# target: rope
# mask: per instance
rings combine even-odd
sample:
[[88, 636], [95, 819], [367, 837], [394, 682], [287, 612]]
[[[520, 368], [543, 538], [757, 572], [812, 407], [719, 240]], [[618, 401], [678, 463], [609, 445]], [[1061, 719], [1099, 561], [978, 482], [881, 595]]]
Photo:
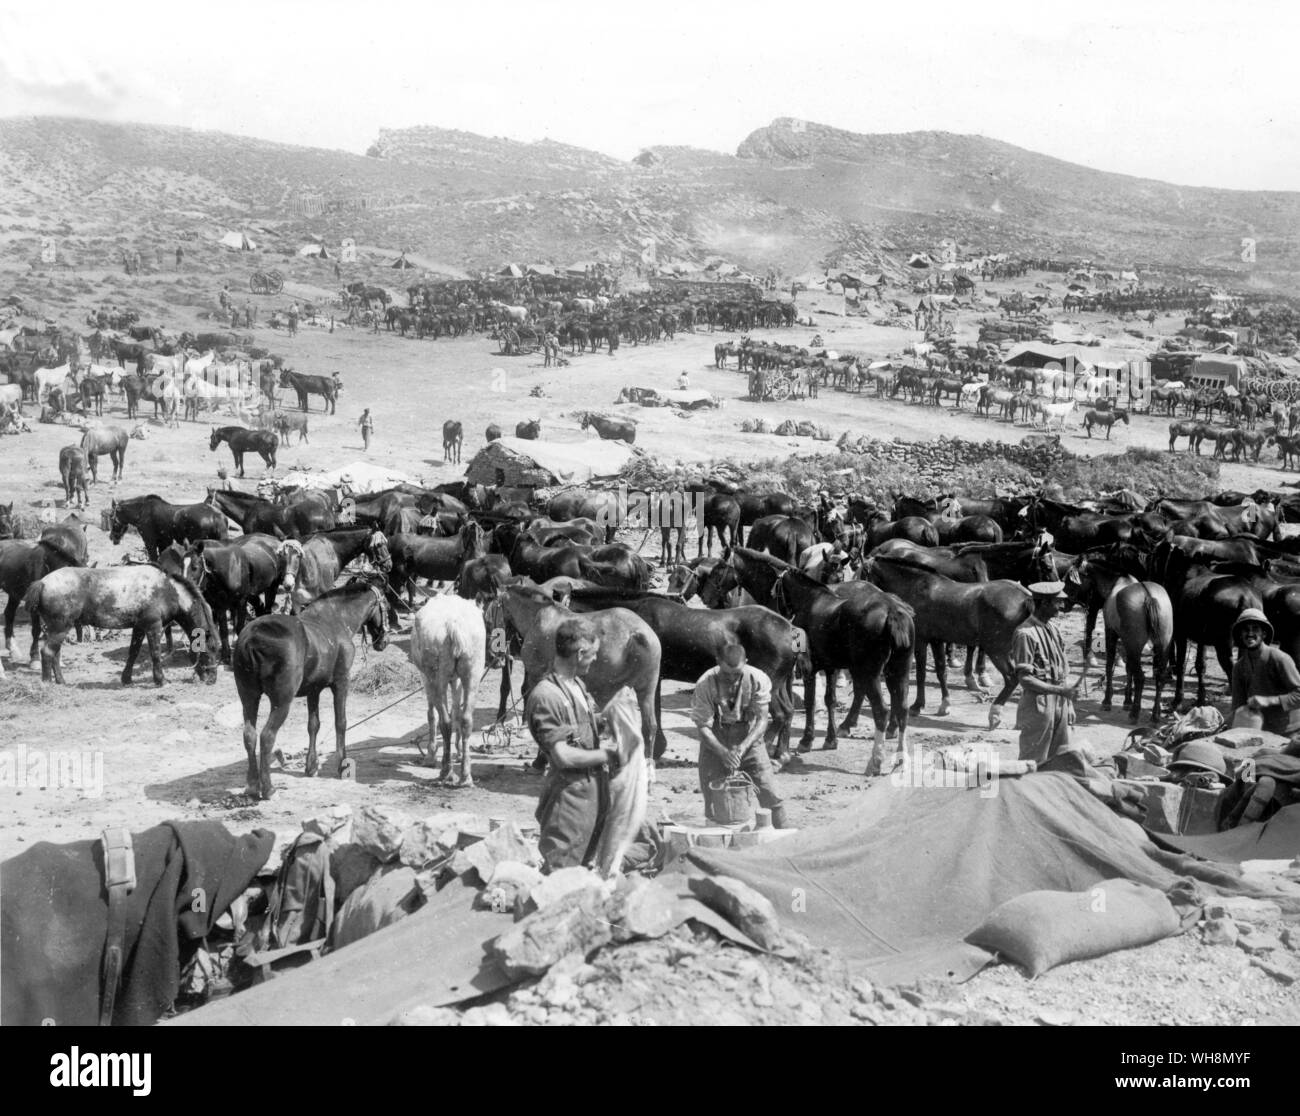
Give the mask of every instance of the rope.
[[376, 711], [347, 726], [347, 731], [350, 732], [359, 725], [363, 724], [377, 716], [383, 713], [418, 693], [423, 692], [423, 685], [415, 688], [387, 705]]

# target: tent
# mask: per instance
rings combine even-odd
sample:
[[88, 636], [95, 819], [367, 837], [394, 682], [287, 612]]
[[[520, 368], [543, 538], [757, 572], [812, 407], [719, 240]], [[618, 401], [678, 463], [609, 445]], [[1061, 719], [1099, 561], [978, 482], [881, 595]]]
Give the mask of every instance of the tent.
[[[1288, 918], [1300, 917], [1300, 899], [1252, 884], [1210, 838], [1206, 854], [1224, 858], [1210, 863], [1157, 844], [1140, 826], [1119, 816], [1071, 775], [1056, 771], [998, 780], [991, 796], [985, 788], [947, 785], [907, 786], [896, 774], [871, 786], [834, 822], [743, 851], [694, 849], [686, 857], [695, 874], [730, 875], [753, 887], [776, 905], [783, 925], [804, 934], [815, 947], [828, 949], [879, 984], [907, 983], [925, 977], [966, 979], [992, 960], [992, 955], [962, 941], [1001, 903], [1036, 890], [1084, 892], [1105, 880], [1127, 879], [1168, 893], [1188, 877], [1221, 892], [1265, 896], [1279, 904]], [[1169, 840], [1194, 852], [1187, 837]]]
[[308, 243], [299, 248], [298, 253], [299, 257], [314, 257], [322, 259], [333, 259], [332, 255], [328, 250], [325, 245], [317, 243]]
[[235, 250], [253, 250], [258, 246], [244, 233], [234, 230], [225, 232], [219, 240], [222, 245]]
[[470, 462], [466, 474], [470, 483], [519, 485], [525, 487], [544, 487], [557, 484], [584, 484], [598, 477], [616, 477], [634, 453], [633, 449], [622, 442], [595, 440], [572, 443], [562, 443], [503, 437], [488, 444]]
[[920, 269], [928, 268], [932, 265], [930, 259], [925, 255], [917, 253], [910, 256], [908, 263], [909, 267]]
[[399, 484], [420, 484], [418, 479], [400, 471], [378, 466], [362, 461], [358, 461], [333, 470], [320, 472], [300, 470], [292, 470], [278, 479], [278, 485], [283, 488], [327, 489], [341, 485], [343, 477], [347, 476], [349, 486], [355, 495], [365, 495], [383, 491]]
[[506, 265], [497, 274], [499, 277], [524, 278], [524, 271], [517, 264], [511, 263]]
[[564, 269], [565, 274], [572, 276], [583, 276], [587, 274], [589, 270], [594, 274], [597, 266], [595, 262], [589, 260], [575, 262]]

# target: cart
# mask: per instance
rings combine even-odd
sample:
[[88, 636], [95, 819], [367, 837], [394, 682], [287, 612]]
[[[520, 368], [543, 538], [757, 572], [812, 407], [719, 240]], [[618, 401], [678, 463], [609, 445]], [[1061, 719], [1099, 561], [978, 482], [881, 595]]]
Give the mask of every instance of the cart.
[[271, 270], [267, 272], [256, 271], [250, 277], [249, 283], [252, 293], [262, 295], [274, 295], [280, 293], [283, 289], [284, 283], [282, 275], [276, 270]]
[[754, 401], [784, 401], [796, 393], [800, 370], [780, 369], [769, 369], [750, 373], [749, 396]]

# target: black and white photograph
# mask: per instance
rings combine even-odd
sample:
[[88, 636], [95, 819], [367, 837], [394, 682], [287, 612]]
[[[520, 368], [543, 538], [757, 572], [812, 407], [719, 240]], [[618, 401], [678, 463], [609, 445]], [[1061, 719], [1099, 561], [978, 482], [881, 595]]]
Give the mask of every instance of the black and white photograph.
[[1300, 1025], [1300, 115], [1294, 80], [1300, 9], [1277, 2], [897, 5], [499, 0], [489, 6], [403, 0], [19, 5], [0, 3], [0, 1024], [105, 1029], [99, 1047], [62, 1045], [38, 1081], [149, 1094], [149, 1061], [97, 1052], [179, 1027], [431, 1026], [1068, 1028], [1109, 1045], [1087, 1063], [1099, 1090], [1242, 1091], [1258, 1080], [1260, 1028]]

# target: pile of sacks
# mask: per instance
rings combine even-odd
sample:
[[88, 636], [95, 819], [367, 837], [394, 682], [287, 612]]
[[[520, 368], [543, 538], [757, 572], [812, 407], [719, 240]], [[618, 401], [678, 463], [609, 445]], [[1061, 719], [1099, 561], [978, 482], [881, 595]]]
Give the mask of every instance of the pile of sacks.
[[1039, 341], [1052, 342], [1051, 323], [1038, 314], [1010, 319], [985, 319], [980, 324], [978, 338], [979, 342], [999, 345], [1004, 342]]
[[806, 437], [826, 441], [832, 440], [832, 433], [828, 427], [818, 425], [807, 420], [797, 422], [787, 419], [774, 429], [772, 433], [778, 436], [789, 437]]

